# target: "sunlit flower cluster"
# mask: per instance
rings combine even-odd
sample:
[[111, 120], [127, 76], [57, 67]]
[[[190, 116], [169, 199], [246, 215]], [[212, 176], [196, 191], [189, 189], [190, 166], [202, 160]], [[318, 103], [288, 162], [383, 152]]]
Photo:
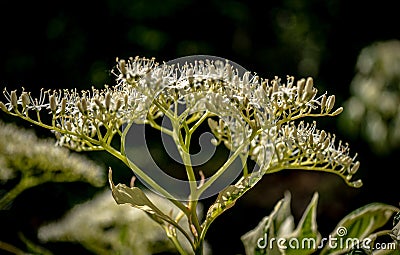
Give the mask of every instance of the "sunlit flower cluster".
[[360, 162], [355, 160], [356, 156], [351, 156], [349, 150], [349, 146], [339, 141], [337, 146], [335, 143], [336, 136], [316, 128], [316, 121], [311, 124], [302, 121], [297, 125], [293, 122], [285, 123], [279, 128], [275, 127], [266, 132], [261, 133], [258, 143], [253, 147], [251, 152], [253, 157], [259, 165], [265, 166], [265, 159], [269, 160], [265, 170], [267, 172], [273, 172], [285, 169], [326, 170], [334, 170], [338, 173], [346, 177], [346, 182], [350, 185], [359, 188], [362, 184], [361, 180], [354, 181], [350, 181], [352, 177], [358, 170]]
[[[110, 145], [115, 134], [122, 136], [122, 128], [124, 124], [134, 123], [146, 123], [162, 129], [155, 120], [162, 116], [178, 119], [182, 126], [197, 123], [206, 117], [211, 117], [208, 123], [215, 136], [214, 144], [224, 143], [231, 151], [239, 148], [244, 153], [249, 153], [256, 162], [268, 170], [290, 168], [314, 168], [337, 173], [349, 181], [359, 165], [350, 155], [348, 147], [341, 144], [334, 146], [335, 138], [324, 131], [317, 130], [315, 124], [309, 125], [302, 123], [298, 124], [294, 122], [304, 117], [335, 116], [342, 112], [342, 108], [334, 109], [335, 96], [319, 95], [312, 78], [296, 80], [288, 75], [285, 83], [278, 76], [271, 80], [261, 78], [249, 72], [240, 75], [237, 69], [228, 62], [201, 60], [181, 65], [158, 64], [155, 60], [137, 57], [126, 60], [118, 60], [113, 72], [116, 76], [116, 85], [111, 87], [107, 86], [101, 90], [95, 89], [79, 92], [75, 90], [42, 90], [39, 98], [33, 98], [29, 92], [4, 91], [7, 101], [0, 106], [4, 111], [55, 131], [59, 144], [78, 150], [99, 150]], [[45, 124], [41, 117], [40, 110], [47, 110], [52, 117], [51, 123]]]

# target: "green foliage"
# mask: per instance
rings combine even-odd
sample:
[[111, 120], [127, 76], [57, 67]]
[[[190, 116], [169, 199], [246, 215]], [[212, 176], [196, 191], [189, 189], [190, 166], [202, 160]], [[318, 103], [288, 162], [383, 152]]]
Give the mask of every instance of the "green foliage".
[[317, 230], [316, 213], [318, 197], [316, 192], [304, 213], [295, 230], [294, 225], [294, 219], [290, 211], [291, 196], [289, 192], [287, 192], [284, 198], [277, 203], [272, 213], [263, 219], [255, 229], [245, 234], [241, 238], [246, 250], [246, 255], [261, 254], [274, 254], [278, 255], [285, 254], [311, 254], [316, 250], [318, 243], [321, 239], [320, 234]]
[[[383, 226], [392, 219], [392, 215], [400, 209], [393, 206], [380, 203], [371, 203], [352, 212], [343, 218], [338, 224], [335, 229], [330, 235], [330, 236], [337, 239], [339, 243], [345, 243], [350, 240], [354, 238], [360, 241], [370, 237], [376, 230]], [[338, 244], [336, 248], [327, 246], [321, 251], [321, 255], [334, 253], [339, 250], [342, 251], [349, 251], [350, 247], [341, 247]], [[343, 233], [339, 230], [346, 230]]]
[[210, 206], [207, 213], [206, 218], [202, 225], [203, 229], [208, 229], [212, 222], [219, 216], [224, 212], [234, 206], [236, 201], [254, 186], [255, 186], [262, 177], [261, 173], [253, 173], [245, 177], [240, 180], [234, 185], [230, 185], [219, 193], [217, 198], [215, 202]]
[[322, 238], [317, 229], [316, 215], [318, 195], [316, 193], [304, 213], [296, 229], [294, 229], [294, 222], [293, 217], [290, 212], [290, 193], [287, 192], [284, 198], [277, 203], [272, 213], [263, 219], [256, 228], [243, 235], [241, 239], [244, 245], [246, 251], [246, 255], [263, 254], [274, 254], [278, 255], [287, 254], [313, 254], [320, 249], [318, 254], [322, 255], [329, 254], [345, 254], [349, 255], [362, 254], [398, 254], [399, 251], [395, 244], [383, 244], [386, 249], [374, 250], [376, 239], [381, 236], [390, 236], [395, 239], [399, 237], [395, 226], [392, 230], [379, 230], [390, 221], [394, 213], [400, 209], [390, 205], [379, 203], [372, 203], [364, 206], [352, 212], [343, 218], [338, 224], [333, 232], [327, 237]]
[[177, 234], [176, 229], [178, 229], [181, 233], [186, 235], [187, 239], [190, 240], [186, 230], [183, 229], [177, 222], [172, 219], [172, 211], [169, 216], [163, 213], [157, 206], [153, 204], [143, 191], [139, 188], [135, 187], [128, 187], [123, 184], [119, 184], [115, 186], [112, 180], [112, 172], [110, 168], [109, 175], [109, 180], [113, 196], [117, 204], [129, 204], [133, 207], [141, 210], [147, 214], [151, 218], [158, 223], [164, 227], [169, 237], [177, 241]]

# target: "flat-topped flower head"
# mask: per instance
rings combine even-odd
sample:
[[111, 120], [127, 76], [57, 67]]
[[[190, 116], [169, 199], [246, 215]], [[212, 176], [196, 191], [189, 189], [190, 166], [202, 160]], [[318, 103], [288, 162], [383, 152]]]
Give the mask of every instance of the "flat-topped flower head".
[[[136, 57], [126, 60], [119, 58], [113, 72], [116, 77], [116, 85], [97, 89], [79, 91], [75, 90], [41, 90], [39, 98], [33, 98], [30, 92], [23, 90], [19, 93], [15, 90], [10, 92], [4, 88], [5, 103], [0, 102], [0, 108], [4, 111], [54, 131], [58, 140], [58, 144], [77, 150], [101, 150], [110, 145], [115, 135], [123, 136], [123, 126], [133, 123], [149, 124], [157, 128], [156, 119], [162, 116], [172, 119], [177, 118], [182, 128], [190, 126], [208, 117], [211, 130], [216, 138], [212, 142], [217, 145], [223, 142], [232, 152], [240, 147], [241, 153], [247, 153], [268, 171], [287, 168], [310, 168], [333, 172], [339, 174], [350, 184], [349, 180], [360, 164], [348, 155], [348, 147], [342, 145], [334, 146], [335, 137], [324, 131], [318, 131], [315, 124], [295, 123], [305, 117], [334, 116], [342, 112], [342, 108], [334, 109], [335, 95], [319, 94], [311, 77], [296, 80], [291, 76], [287, 76], [285, 81], [278, 77], [271, 79], [264, 79], [250, 72], [240, 72], [230, 61], [212, 60], [198, 60], [181, 64], [158, 63], [153, 59]], [[41, 118], [42, 111], [48, 113], [52, 116], [50, 123], [44, 123]], [[353, 186], [360, 186], [357, 181]]]

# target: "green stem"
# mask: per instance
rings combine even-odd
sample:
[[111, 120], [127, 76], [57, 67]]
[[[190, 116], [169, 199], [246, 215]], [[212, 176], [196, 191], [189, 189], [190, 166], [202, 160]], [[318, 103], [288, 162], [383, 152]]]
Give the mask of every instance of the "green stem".
[[179, 254], [183, 255], [187, 255], [187, 253], [182, 247], [179, 242], [177, 238], [170, 238], [170, 241], [171, 239], [175, 247], [179, 253]]
[[207, 118], [211, 116], [211, 113], [207, 111], [208, 112], [205, 112], [197, 122], [191, 127], [189, 131], [191, 135]]
[[[177, 206], [181, 211], [183, 215], [187, 215], [189, 218], [190, 209], [175, 199], [165, 190], [156, 183], [149, 177], [145, 173], [126, 157], [125, 153], [125, 138], [129, 129], [133, 123], [131, 122], [125, 128], [121, 136], [121, 152], [116, 151], [111, 147], [107, 150], [113, 155], [122, 161], [136, 174], [142, 178], [156, 190], [161, 193], [165, 195], [167, 199]], [[168, 236], [174, 244], [178, 251], [182, 254], [186, 254], [186, 253], [179, 243], [179, 241], [173, 233], [172, 235], [167, 227], [165, 230]], [[185, 231], [177, 224], [178, 229], [182, 232], [194, 249], [194, 245], [193, 245], [192, 241]], [[171, 132], [168, 134], [172, 136]], [[178, 224], [178, 220], [175, 222]]]
[[243, 172], [243, 176], [245, 179], [248, 175], [248, 169], [247, 160], [247, 156], [246, 156], [242, 154], [240, 154], [241, 161], [242, 161]]
[[243, 148], [249, 144], [245, 142], [239, 146], [233, 154], [224, 164], [224, 165], [219, 168], [217, 172], [208, 179], [198, 190], [198, 196], [199, 196], [210, 186], [218, 179], [242, 152]]
[[[168, 228], [168, 226], [165, 226], [164, 228], [166, 232], [168, 237], [173, 243], [175, 247], [179, 253], [179, 254], [183, 255], [187, 255], [187, 253], [183, 248], [178, 239], [175, 232], [171, 233], [171, 232]], [[193, 245], [192, 248], [194, 249]]]
[[146, 123], [147, 123], [152, 127], [158, 130], [163, 133], [168, 135], [172, 137], [172, 131], [165, 127], [161, 126], [156, 123], [152, 117], [150, 117], [148, 118]]
[[84, 139], [82, 140], [86, 140], [92, 144], [99, 145], [100, 145], [101, 142], [85, 135], [79, 133], [71, 132], [67, 130], [53, 126], [48, 125], [43, 123], [44, 122], [34, 120], [30, 118], [19, 113], [16, 113], [8, 112], [10, 115], [18, 117], [29, 122], [33, 124], [47, 129], [50, 130], [61, 133], [62, 134], [67, 134], [69, 135], [78, 137]]
[[10, 244], [0, 241], [0, 250], [6, 251], [11, 253], [14, 254], [18, 255], [22, 255], [27, 254], [18, 248]]
[[346, 175], [342, 174], [337, 170], [325, 167], [310, 166], [302, 165], [301, 164], [296, 166], [290, 165], [282, 165], [278, 166], [268, 169], [266, 173], [270, 174], [284, 170], [299, 170], [314, 171], [331, 173], [335, 174], [339, 176], [344, 180], [347, 185], [352, 186], [354, 185], [346, 178]]
[[203, 243], [204, 239], [205, 238], [201, 239], [200, 240], [200, 241], [197, 246], [195, 250], [194, 251], [195, 255], [203, 255], [204, 247]]
[[[105, 150], [126, 164], [134, 173], [140, 177], [155, 190], [159, 192], [163, 195], [176, 206], [186, 215], [190, 215], [190, 210], [183, 204], [179, 201], [174, 198], [171, 194], [160, 186], [152, 179], [148, 176], [138, 167], [126, 157], [119, 152], [114, 149], [113, 147], [104, 145]], [[172, 224], [175, 222], [168, 222], [171, 224], [175, 225], [189, 241], [192, 245], [192, 241], [186, 232], [178, 225]]]
[[177, 200], [167, 191], [152, 179], [144, 172], [137, 166], [124, 155], [119, 152], [109, 145], [103, 144], [104, 149], [112, 155], [119, 159], [120, 160], [126, 165], [137, 175], [141, 178], [155, 190], [159, 192], [163, 195], [173, 203], [186, 214], [188, 213], [188, 208], [183, 204]]
[[[189, 226], [196, 241], [194, 242], [196, 243], [198, 239], [198, 235], [201, 231], [200, 225], [196, 210], [198, 201], [197, 188], [197, 184], [196, 179], [192, 165], [189, 150], [190, 142], [191, 138], [191, 134], [188, 130], [188, 126], [184, 126], [185, 128], [185, 138], [184, 142], [181, 140], [175, 141], [177, 145], [181, 155], [181, 157], [185, 166], [186, 171], [190, 187], [189, 213], [188, 217], [189, 221]], [[176, 133], [180, 132], [178, 124], [179, 123], [173, 122], [173, 129]], [[194, 231], [191, 227], [192, 223], [195, 229]]]

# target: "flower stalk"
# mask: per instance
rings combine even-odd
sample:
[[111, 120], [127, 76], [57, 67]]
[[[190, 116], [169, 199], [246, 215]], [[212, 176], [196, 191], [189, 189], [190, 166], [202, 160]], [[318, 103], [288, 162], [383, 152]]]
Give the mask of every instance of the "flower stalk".
[[[327, 172], [339, 175], [349, 186], [360, 187], [362, 182], [352, 180], [360, 165], [355, 156], [350, 155], [348, 145], [340, 142], [336, 145], [335, 136], [323, 130], [318, 130], [315, 121], [311, 124], [301, 121], [307, 117], [337, 116], [344, 108], [335, 109], [335, 96], [325, 94], [317, 96], [318, 92], [311, 77], [295, 81], [294, 77], [288, 76], [284, 82], [279, 76], [271, 80], [261, 78], [248, 72], [240, 75], [238, 70], [227, 61], [200, 60], [180, 65], [159, 64], [153, 59], [135, 57], [127, 60], [118, 59], [113, 72], [116, 76], [116, 85], [99, 90], [94, 88], [79, 92], [75, 90], [41, 90], [40, 98], [33, 98], [30, 93], [4, 90], [5, 101], [0, 103], [0, 109], [7, 113], [53, 131], [57, 139], [57, 144], [78, 151], [105, 150], [129, 166], [135, 175], [141, 178], [156, 191], [169, 199], [181, 212], [173, 217], [157, 214], [152, 216], [163, 227], [180, 254], [187, 254], [176, 235], [176, 230], [180, 231], [191, 245], [195, 254], [202, 254], [206, 233], [212, 221], [223, 212], [233, 206], [236, 200], [256, 184], [263, 175], [287, 169], [298, 169]], [[185, 168], [190, 193], [186, 203], [175, 197], [129, 159], [126, 154], [126, 140], [127, 133], [133, 124], [147, 124], [172, 138], [178, 150]], [[211, 142], [216, 146], [223, 144], [232, 153], [223, 165], [211, 176], [206, 180], [203, 175], [201, 182], [197, 180], [190, 153], [190, 146], [193, 133], [207, 121], [214, 138]], [[200, 222], [197, 212], [197, 206], [204, 192], [221, 177], [237, 158], [241, 160], [243, 168], [242, 177], [237, 183], [221, 191], [216, 202], [211, 206], [204, 222]], [[259, 173], [251, 172], [247, 165], [247, 158], [253, 159], [259, 167]], [[167, 118], [173, 124], [170, 129], [158, 123], [161, 118]], [[185, 216], [189, 227], [188, 232], [180, 228], [178, 224]], [[43, 122], [41, 117], [44, 112], [53, 116], [50, 123]], [[134, 207], [145, 210], [135, 202], [130, 202]], [[119, 140], [120, 147], [115, 147], [114, 140]], [[115, 196], [122, 195], [115, 191]]]

